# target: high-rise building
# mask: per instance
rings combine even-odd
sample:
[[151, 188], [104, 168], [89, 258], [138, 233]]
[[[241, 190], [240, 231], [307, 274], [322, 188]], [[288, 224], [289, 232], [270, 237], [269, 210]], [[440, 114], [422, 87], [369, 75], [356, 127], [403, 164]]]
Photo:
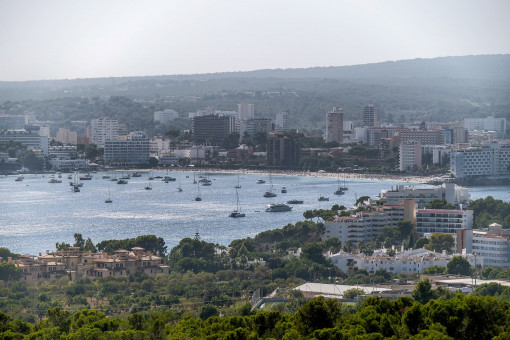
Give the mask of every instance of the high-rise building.
[[214, 145], [221, 145], [226, 136], [235, 131], [235, 117], [216, 115], [195, 116], [192, 120], [192, 132], [195, 143]]
[[374, 105], [368, 105], [363, 108], [362, 117], [362, 121], [363, 127], [374, 127], [378, 125], [377, 116], [377, 111]]
[[285, 112], [280, 112], [276, 114], [275, 126], [275, 130], [279, 132], [283, 132], [288, 130], [289, 128], [289, 112], [287, 111], [283, 111]]
[[450, 171], [455, 177], [460, 178], [483, 176], [508, 176], [510, 173], [510, 143], [506, 141], [504, 142], [493, 142], [485, 144], [480, 147], [473, 147], [452, 151], [450, 155]]
[[144, 132], [131, 132], [125, 140], [107, 140], [105, 144], [104, 157], [105, 162], [109, 164], [123, 165], [148, 164], [150, 157], [150, 142], [147, 136]]
[[62, 143], [67, 144], [77, 144], [77, 132], [73, 131], [68, 130], [70, 129], [64, 128], [60, 128], [56, 135], [56, 140]]
[[421, 142], [417, 141], [402, 141], [400, 145], [399, 154], [399, 168], [401, 171], [412, 170], [416, 166], [420, 167], [422, 160], [422, 151]]
[[280, 166], [295, 167], [299, 165], [299, 158], [300, 152], [299, 139], [279, 132], [273, 132], [268, 134], [266, 142], [267, 164], [271, 166]]
[[25, 117], [20, 115], [0, 115], [0, 130], [21, 130], [25, 128]]
[[111, 140], [117, 140], [119, 133], [119, 124], [117, 120], [105, 117], [100, 118], [91, 120], [91, 143], [95, 144], [99, 147], [104, 147], [106, 141]]
[[265, 118], [258, 118], [256, 119], [243, 120], [239, 122], [239, 129], [240, 139], [244, 138], [245, 133], [252, 137], [256, 135], [256, 134], [260, 132], [265, 133], [272, 131], [272, 120]]
[[506, 118], [494, 118], [493, 116], [489, 116], [485, 118], [464, 118], [463, 123], [464, 127], [470, 131], [478, 130], [495, 131], [500, 137], [505, 135], [506, 127]]
[[254, 104], [250, 104], [245, 102], [241, 102], [243, 103], [238, 104], [238, 118], [239, 120], [243, 120], [254, 119]]
[[333, 110], [327, 113], [326, 114], [326, 127], [325, 142], [334, 142], [343, 143], [343, 112], [341, 108], [333, 107]]
[[166, 124], [174, 120], [179, 117], [178, 112], [172, 109], [166, 109], [163, 111], [155, 111], [153, 117], [155, 122], [156, 121], [157, 121], [162, 124]]

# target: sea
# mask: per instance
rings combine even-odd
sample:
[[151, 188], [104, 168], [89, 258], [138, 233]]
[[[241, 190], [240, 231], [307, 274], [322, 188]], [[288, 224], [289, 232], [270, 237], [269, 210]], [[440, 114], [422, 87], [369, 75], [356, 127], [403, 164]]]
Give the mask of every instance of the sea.
[[[153, 234], [164, 239], [169, 250], [185, 237], [193, 237], [197, 232], [202, 240], [227, 246], [234, 239], [253, 237], [258, 233], [304, 220], [303, 212], [310, 209], [328, 209], [335, 204], [352, 207], [357, 198], [364, 196], [376, 197], [381, 191], [400, 184], [422, 186], [424, 184], [384, 180], [346, 179], [345, 184], [348, 188], [344, 195], [338, 196], [333, 194], [339, 183], [337, 178], [329, 177], [253, 174], [243, 173], [169, 172], [161, 171], [141, 174], [128, 180], [128, 184], [122, 185], [108, 179], [102, 179], [104, 175], [118, 178], [129, 173], [114, 172], [94, 173], [92, 180], [84, 181], [80, 192], [71, 192], [67, 174], [55, 175], [63, 183], [49, 183], [50, 174], [25, 175], [22, 182], [15, 181], [17, 176], [0, 176], [0, 247], [6, 247], [16, 253], [37, 255], [46, 251], [54, 251], [56, 242], [74, 243], [74, 233], [79, 233], [97, 243], [103, 240], [131, 238], [141, 235]], [[510, 202], [510, 186], [505, 186], [470, 187], [471, 198], [476, 199], [488, 196]], [[295, 205], [290, 212], [264, 212], [269, 203], [285, 203], [290, 199], [304, 200], [303, 204]], [[247, 215], [243, 218], [231, 218], [227, 216], [237, 207], [236, 188], [237, 184], [240, 210]], [[173, 176], [176, 181], [166, 183], [160, 179], [149, 180], [149, 176]], [[198, 181], [200, 176], [208, 178], [211, 182], [210, 187], [192, 183]], [[278, 196], [267, 199], [262, 195], [271, 188]], [[329, 201], [317, 201], [320, 195], [329, 197]], [[104, 202], [109, 196], [113, 202], [109, 204]], [[256, 184], [259, 179], [265, 180], [265, 184]], [[286, 187], [288, 193], [281, 193], [282, 187]], [[199, 194], [203, 201], [194, 201]], [[153, 190], [144, 190], [149, 184]], [[340, 182], [344, 186], [344, 178]]]

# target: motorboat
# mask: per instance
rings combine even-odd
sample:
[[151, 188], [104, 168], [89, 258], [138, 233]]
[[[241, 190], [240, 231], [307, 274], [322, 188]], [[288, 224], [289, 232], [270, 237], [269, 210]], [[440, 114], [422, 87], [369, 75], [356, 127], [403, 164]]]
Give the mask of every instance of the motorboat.
[[264, 180], [260, 179], [256, 181], [256, 184], [263, 184], [266, 182]]
[[22, 181], [23, 181], [24, 177], [23, 176], [19, 176], [14, 180], [19, 182]]
[[141, 177], [141, 174], [137, 172], [133, 172], [131, 175], [131, 177]]
[[281, 192], [282, 193], [287, 193], [287, 191], [286, 187], [282, 187]]
[[318, 198], [318, 201], [329, 201], [329, 197], [321, 196]]
[[271, 191], [266, 191], [263, 196], [267, 198], [269, 198], [276, 197], [277, 195]]
[[163, 181], [165, 181], [167, 183], [171, 181], [176, 181], [176, 178], [174, 178], [170, 176], [164, 176], [162, 180]]
[[121, 178], [121, 180], [120, 178], [117, 182], [117, 184], [128, 184], [127, 180]]
[[90, 180], [92, 179], [92, 175], [88, 174], [87, 174], [83, 176], [80, 176], [79, 179], [81, 180]]
[[62, 180], [54, 179], [56, 178], [52, 178], [47, 182], [50, 183], [62, 183]]
[[287, 204], [302, 204], [305, 202], [302, 200], [293, 199], [288, 201], [287, 200]]
[[102, 179], [109, 179], [112, 178], [108, 175], [104, 175], [103, 174]]
[[280, 203], [271, 203], [273, 204], [269, 204], [265, 210], [267, 212], [280, 212], [291, 211], [292, 209], [292, 207], [286, 204]]
[[78, 186], [73, 186], [75, 185], [71, 186], [71, 191], [74, 192], [80, 192], [80, 190]]
[[336, 195], [342, 195], [346, 193], [340, 188], [340, 187], [333, 193]]

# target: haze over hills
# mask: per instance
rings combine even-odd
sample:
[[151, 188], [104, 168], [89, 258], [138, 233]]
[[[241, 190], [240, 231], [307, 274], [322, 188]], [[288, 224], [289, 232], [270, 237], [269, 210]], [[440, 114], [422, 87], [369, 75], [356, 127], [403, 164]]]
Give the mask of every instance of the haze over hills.
[[[167, 75], [159, 76], [6, 82], [0, 82], [0, 108], [9, 115], [33, 111], [43, 119], [56, 121], [75, 120], [86, 120], [103, 115], [111, 115], [125, 121], [135, 112], [141, 128], [150, 126], [151, 114], [155, 109], [173, 108], [182, 114], [209, 106], [222, 110], [236, 110], [238, 102], [245, 100], [254, 103], [257, 117], [273, 117], [278, 111], [289, 110], [293, 118], [292, 127], [322, 128], [325, 114], [332, 106], [342, 106], [347, 119], [357, 120], [363, 106], [369, 103], [377, 105], [382, 120], [397, 122], [417, 119], [442, 120], [491, 115], [510, 117], [510, 54], [418, 59], [350, 66], [266, 70], [188, 75]], [[79, 103], [77, 97], [95, 98], [95, 105]], [[128, 97], [121, 101], [116, 100], [112, 108], [110, 95]], [[134, 105], [130, 100], [135, 100], [147, 103]]]

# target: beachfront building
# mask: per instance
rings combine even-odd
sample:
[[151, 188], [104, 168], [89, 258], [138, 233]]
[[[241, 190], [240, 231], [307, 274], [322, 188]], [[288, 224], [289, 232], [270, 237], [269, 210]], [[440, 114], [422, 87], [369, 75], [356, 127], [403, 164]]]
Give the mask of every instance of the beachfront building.
[[104, 159], [107, 164], [114, 165], [124, 165], [147, 164], [150, 158], [150, 144], [149, 140], [144, 132], [131, 132], [125, 140], [107, 140], [105, 145], [104, 154]]
[[92, 119], [91, 122], [90, 135], [91, 139], [91, 143], [95, 144], [99, 147], [105, 147], [107, 141], [116, 140], [119, 135], [119, 125], [118, 120], [106, 117], [100, 117], [102, 118]]
[[422, 150], [420, 141], [402, 141], [399, 146], [399, 171], [406, 171], [413, 170], [418, 167], [421, 167], [422, 157]]
[[240, 141], [246, 135], [252, 137], [259, 133], [267, 133], [272, 131], [272, 120], [265, 118], [258, 118], [254, 119], [243, 120], [239, 121], [239, 129]]
[[274, 132], [268, 133], [266, 141], [266, 149], [267, 165], [272, 166], [278, 166], [295, 167], [299, 165], [300, 150], [299, 139], [283, 133]]
[[384, 205], [400, 205], [403, 199], [412, 199], [416, 200], [417, 208], [422, 209], [426, 207], [433, 199], [444, 199], [448, 202], [457, 206], [461, 204], [467, 204], [469, 200], [470, 196], [468, 189], [457, 185], [453, 183], [445, 183], [439, 186], [429, 187], [421, 187], [398, 185], [392, 186], [390, 190], [382, 190], [379, 197], [384, 201]]
[[0, 143], [5, 142], [11, 141], [21, 143], [22, 145], [42, 150], [43, 154], [47, 156], [49, 149], [49, 138], [45, 136], [40, 136], [37, 131], [17, 130], [0, 130]]
[[461, 210], [439, 209], [418, 209], [416, 212], [416, 231], [422, 238], [425, 234], [432, 233], [443, 233], [456, 234], [457, 230], [464, 229], [472, 229], [474, 220], [473, 214], [473, 210]]
[[510, 175], [510, 140], [504, 141], [495, 141], [483, 144], [481, 147], [471, 147], [464, 149], [457, 149], [451, 152], [450, 171], [455, 177], [460, 179], [472, 177], [488, 176], [493, 177], [506, 176]]
[[199, 144], [216, 145], [221, 145], [226, 137], [231, 133], [235, 131], [235, 118], [230, 116], [211, 114], [213, 115], [197, 116], [192, 119], [192, 130], [194, 141]]
[[343, 113], [342, 108], [333, 107], [332, 111], [326, 113], [326, 125], [325, 140], [328, 144], [330, 142], [334, 142], [343, 143]]
[[463, 123], [464, 128], [465, 128], [471, 132], [472, 131], [479, 130], [492, 131], [496, 132], [497, 136], [501, 137], [505, 136], [506, 130], [506, 118], [495, 118], [492, 116], [488, 116], [485, 118], [464, 118]]

